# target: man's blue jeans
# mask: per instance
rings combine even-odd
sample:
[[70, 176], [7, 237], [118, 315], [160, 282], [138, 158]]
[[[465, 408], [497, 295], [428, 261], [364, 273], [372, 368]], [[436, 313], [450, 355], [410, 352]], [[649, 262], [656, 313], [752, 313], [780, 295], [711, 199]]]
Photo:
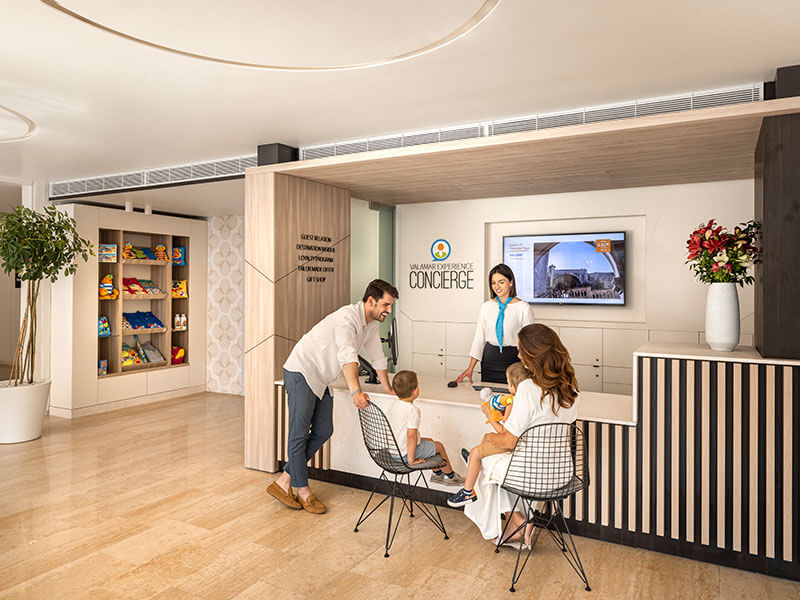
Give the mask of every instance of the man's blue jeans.
[[284, 385], [286, 389], [289, 417], [288, 448], [288, 460], [283, 470], [291, 475], [291, 486], [296, 488], [308, 486], [308, 473], [307, 462], [331, 436], [333, 432], [333, 400], [327, 388], [321, 398], [316, 397], [302, 374], [283, 369]]

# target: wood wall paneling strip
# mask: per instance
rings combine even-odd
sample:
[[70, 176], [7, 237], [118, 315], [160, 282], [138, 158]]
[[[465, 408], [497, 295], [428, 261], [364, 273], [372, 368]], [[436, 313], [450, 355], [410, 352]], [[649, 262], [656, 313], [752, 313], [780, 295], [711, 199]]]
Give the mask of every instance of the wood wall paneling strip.
[[792, 458], [792, 489], [791, 520], [786, 522], [791, 522], [791, 559], [796, 571], [800, 573], [800, 509], [797, 505], [796, 498], [800, 490], [800, 460], [796, 460], [800, 453], [800, 366], [794, 366], [792, 370], [792, 398], [789, 404], [792, 408], [791, 420], [792, 424]]
[[669, 359], [657, 359], [656, 382], [657, 387], [654, 424], [655, 429], [653, 438], [656, 444], [655, 461], [652, 467], [656, 475], [655, 496], [655, 533], [659, 536], [664, 536], [665, 528], [665, 513], [667, 509], [665, 501], [665, 486], [666, 468], [668, 461], [666, 451], [666, 428], [665, 413], [668, 393], [666, 377], [665, 373]]
[[793, 381], [793, 367], [784, 367], [783, 404], [784, 409], [783, 420], [783, 450], [784, 454], [783, 467], [783, 545], [782, 560], [791, 562], [793, 558], [792, 550], [794, 539], [798, 532], [792, 528], [794, 507], [792, 501], [793, 493], [796, 489], [797, 482], [792, 480], [792, 465], [800, 459], [799, 455], [793, 452], [795, 442], [794, 437], [800, 433], [796, 429], [793, 433], [792, 427], [794, 415], [794, 410], [800, 410], [800, 407], [794, 408], [792, 397], [794, 385], [800, 385], [800, 382]]
[[587, 490], [588, 494], [588, 502], [587, 521], [591, 523], [597, 523], [599, 520], [599, 508], [597, 499], [602, 488], [602, 483], [598, 457], [599, 450], [598, 443], [601, 431], [598, 423], [592, 422], [588, 424], [591, 432], [589, 440], [589, 463], [591, 472], [590, 479], [590, 486]]
[[717, 458], [715, 471], [712, 475], [716, 485], [716, 494], [714, 501], [716, 508], [716, 532], [715, 541], [718, 548], [724, 548], [726, 535], [725, 520], [726, 506], [725, 502], [726, 494], [726, 484], [725, 480], [726, 464], [726, 382], [725, 375], [728, 363], [716, 363], [717, 371], [717, 393], [714, 399], [717, 413], [716, 420], [712, 422], [716, 430], [716, 454]]
[[783, 498], [784, 476], [784, 431], [783, 427], [785, 418], [784, 407], [784, 367], [776, 366], [774, 370], [775, 379], [774, 386], [774, 402], [773, 419], [774, 441], [774, 477], [775, 481], [774, 490], [774, 509], [775, 517], [773, 525], [774, 536], [773, 551], [776, 558], [782, 558], [783, 554], [784, 523]]
[[679, 539], [680, 533], [679, 525], [680, 485], [680, 427], [680, 414], [681, 360], [671, 360], [671, 393], [670, 397], [671, 409], [670, 430], [671, 442], [669, 452], [671, 459], [671, 466], [669, 478], [670, 486], [670, 502], [671, 506], [669, 535], [674, 539]]
[[694, 542], [697, 538], [696, 534], [697, 522], [696, 516], [697, 512], [697, 489], [696, 482], [697, 478], [699, 454], [697, 450], [699, 443], [696, 429], [699, 425], [697, 418], [699, 403], [696, 398], [695, 391], [695, 382], [698, 365], [695, 361], [691, 360], [686, 362], [686, 403], [687, 407], [686, 416], [686, 456], [685, 460], [686, 468], [686, 491], [685, 500], [686, 520], [685, 539], [690, 542]]
[[650, 455], [651, 437], [650, 425], [651, 417], [651, 407], [654, 400], [650, 382], [652, 369], [657, 359], [647, 359], [642, 374], [643, 385], [646, 395], [646, 400], [642, 404], [641, 418], [639, 455], [638, 459], [641, 488], [637, 501], [639, 505], [636, 509], [642, 511], [637, 514], [638, 530], [644, 533], [650, 533], [650, 469], [651, 459]]
[[759, 556], [765, 556], [767, 549], [767, 530], [767, 514], [769, 510], [766, 491], [767, 481], [767, 447], [772, 451], [771, 444], [767, 445], [767, 404], [766, 400], [767, 394], [767, 371], [765, 365], [758, 365], [758, 393], [757, 398], [758, 420], [758, 456], [756, 465], [758, 469], [758, 493], [760, 509], [757, 513], [758, 519], [757, 551]]
[[609, 526], [610, 510], [612, 499], [611, 488], [612, 490], [611, 479], [612, 474], [610, 471], [613, 462], [610, 458], [610, 444], [614, 441], [609, 439], [610, 431], [614, 427], [607, 424], [600, 424], [601, 435], [602, 439], [600, 461], [602, 478], [602, 482], [600, 504], [600, 523], [604, 526]]
[[775, 486], [776, 482], [775, 429], [775, 387], [776, 383], [775, 372], [776, 367], [769, 364], [766, 368], [766, 396], [763, 401], [765, 402], [766, 436], [764, 442], [766, 446], [765, 450], [766, 460], [766, 478], [764, 491], [765, 497], [765, 555], [770, 558], [775, 558], [775, 524], [776, 492]]
[[[614, 426], [614, 456], [613, 463], [614, 467], [613, 490], [612, 496], [614, 500], [613, 521], [614, 528], [621, 529], [624, 527], [623, 522], [623, 475], [627, 468], [627, 461], [625, 461], [623, 453], [623, 440], [627, 438], [627, 427], [621, 426]], [[624, 493], [628, 494], [626, 488]]]
[[679, 377], [680, 385], [678, 399], [679, 416], [678, 420], [679, 430], [679, 445], [678, 450], [679, 480], [678, 491], [680, 500], [678, 504], [678, 530], [677, 539], [685, 541], [687, 534], [687, 505], [691, 497], [689, 491], [687, 475], [689, 470], [689, 454], [690, 438], [687, 433], [688, 423], [691, 413], [687, 408], [687, 400], [689, 369], [687, 360], [681, 359], [679, 363]]
[[760, 510], [763, 506], [763, 502], [760, 502], [758, 461], [759, 457], [759, 392], [759, 365], [750, 365], [749, 372], [750, 386], [749, 390], [750, 428], [749, 448], [750, 452], [749, 461], [749, 489], [750, 493], [748, 505], [749, 519], [749, 552], [754, 555], [758, 555], [759, 516]]
[[637, 449], [639, 446], [639, 438], [638, 427], [628, 427], [626, 433], [626, 439], [627, 445], [626, 452], [628, 459], [625, 473], [626, 485], [624, 486], [625, 502], [627, 510], [623, 513], [627, 521], [627, 529], [632, 532], [638, 531], [637, 526], [637, 514], [640, 509], [639, 497], [637, 494], [637, 489], [639, 478], [637, 470]]
[[710, 424], [710, 365], [708, 361], [703, 361], [701, 367], [702, 384], [701, 391], [701, 403], [702, 413], [700, 433], [701, 441], [701, 529], [700, 544], [709, 545], [709, 537], [710, 529], [709, 525], [710, 513], [709, 506], [711, 499], [710, 480], [711, 476], [710, 461], [710, 442], [709, 438]]
[[732, 549], [737, 552], [742, 552], [742, 453], [742, 423], [743, 419], [742, 410], [742, 363], [733, 363], [733, 374], [732, 402], [733, 424], [731, 442], [733, 446], [732, 501], [731, 505], [732, 511]]

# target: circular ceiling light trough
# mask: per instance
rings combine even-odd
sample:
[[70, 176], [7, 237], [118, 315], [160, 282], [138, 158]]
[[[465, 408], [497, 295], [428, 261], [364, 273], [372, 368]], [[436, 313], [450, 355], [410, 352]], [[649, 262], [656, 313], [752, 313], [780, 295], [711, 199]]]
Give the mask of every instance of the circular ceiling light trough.
[[341, 64], [310, 66], [294, 66], [243, 61], [214, 56], [188, 51], [147, 40], [103, 24], [69, 8], [54, 0], [39, 0], [45, 4], [72, 18], [98, 29], [130, 41], [160, 50], [195, 59], [221, 64], [273, 71], [298, 72], [317, 72], [355, 70], [381, 66], [411, 59], [435, 51], [448, 45], [469, 34], [488, 18], [502, 0], [485, 0], [475, 13], [463, 24], [448, 34], [430, 43], [412, 50], [386, 58], [349, 64]]
[[[2, 105], [0, 105], [0, 120], [7, 115], [9, 115], [13, 118], [15, 122], [19, 122], [25, 127], [26, 131], [20, 135], [15, 134], [10, 137], [2, 137], [3, 133], [0, 129], [0, 143], [9, 143], [22, 141], [31, 137], [36, 134], [38, 127], [34, 121], [28, 117], [12, 109]], [[1, 114], [6, 112], [6, 115]]]

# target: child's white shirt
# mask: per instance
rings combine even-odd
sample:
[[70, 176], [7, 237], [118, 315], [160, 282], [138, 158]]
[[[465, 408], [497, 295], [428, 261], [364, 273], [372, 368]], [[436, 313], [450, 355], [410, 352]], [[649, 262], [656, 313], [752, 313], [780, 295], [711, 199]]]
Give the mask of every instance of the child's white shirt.
[[413, 429], [419, 430], [421, 418], [421, 411], [411, 402], [406, 402], [399, 399], [393, 400], [387, 412], [387, 418], [396, 438], [402, 456], [407, 454], [407, 429]]
[[551, 405], [551, 398], [549, 397], [542, 401], [542, 390], [530, 379], [526, 379], [518, 385], [514, 399], [513, 409], [504, 424], [505, 429], [518, 438], [527, 429], [535, 425], [551, 423], [571, 423], [576, 420], [579, 402], [579, 395], [570, 408], [558, 407], [558, 413], [554, 414]]

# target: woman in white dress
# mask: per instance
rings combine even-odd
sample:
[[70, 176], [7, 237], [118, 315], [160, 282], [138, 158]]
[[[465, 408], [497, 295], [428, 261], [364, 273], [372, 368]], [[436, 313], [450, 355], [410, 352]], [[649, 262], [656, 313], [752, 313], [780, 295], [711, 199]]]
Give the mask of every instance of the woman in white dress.
[[[488, 433], [483, 438], [501, 447], [513, 448], [517, 438], [531, 426], [552, 423], [571, 423], [576, 420], [579, 401], [578, 386], [568, 352], [555, 332], [542, 323], [525, 326], [519, 333], [518, 344], [520, 360], [530, 374], [530, 378], [523, 381], [517, 388], [511, 413], [504, 425], [504, 433]], [[516, 497], [500, 487], [512, 456], [510, 452], [486, 457], [482, 461], [480, 474], [474, 488], [477, 498], [474, 502], [466, 504], [464, 510], [466, 516], [476, 523], [485, 539], [497, 540], [502, 533], [501, 514], [505, 513], [509, 521], [508, 531], [515, 531], [522, 523], [524, 517], [519, 513], [510, 514]], [[530, 534], [528, 530], [524, 541], [528, 541]], [[515, 537], [521, 540], [523, 531]]]
[[473, 372], [479, 360], [481, 361], [481, 381], [506, 384], [505, 372], [508, 367], [519, 360], [516, 343], [519, 331], [534, 320], [532, 308], [528, 303], [516, 297], [516, 289], [513, 271], [506, 265], [501, 263], [492, 268], [488, 276], [491, 299], [481, 305], [475, 333], [471, 347], [469, 366], [454, 380], [459, 383], [466, 378], [473, 383]]

